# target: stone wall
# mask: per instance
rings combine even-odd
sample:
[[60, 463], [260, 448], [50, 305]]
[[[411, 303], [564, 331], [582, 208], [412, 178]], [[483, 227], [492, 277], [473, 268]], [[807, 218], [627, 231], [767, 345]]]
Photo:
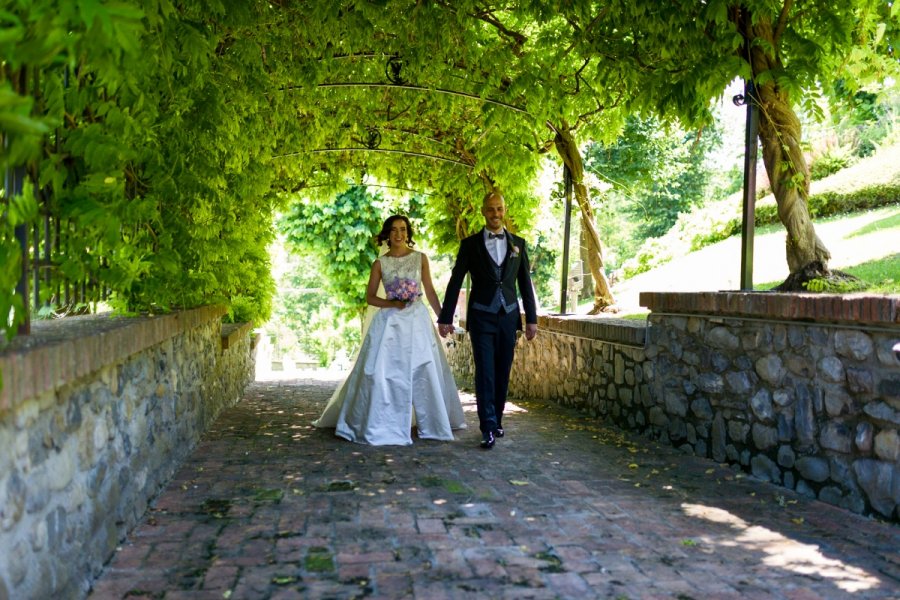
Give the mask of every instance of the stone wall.
[[16, 339], [0, 356], [4, 385], [0, 397], [0, 521], [0, 598], [81, 597], [128, 530], [133, 527], [221, 409], [238, 401], [253, 372], [250, 326], [221, 326], [222, 309], [210, 307], [165, 316], [129, 319], [104, 316], [75, 317], [33, 323], [32, 335]]
[[[642, 294], [642, 303], [652, 310], [647, 326], [637, 322], [606, 318], [540, 317], [538, 337], [529, 344], [520, 338], [513, 370], [510, 395], [567, 404], [627, 429], [638, 431], [697, 455], [736, 465], [756, 476], [853, 511], [900, 521], [900, 364], [891, 347], [900, 340], [900, 299], [893, 297], [835, 296], [762, 293], [700, 293], [692, 294]], [[463, 384], [472, 381], [471, 349], [464, 335], [458, 335], [450, 349], [452, 366]]]

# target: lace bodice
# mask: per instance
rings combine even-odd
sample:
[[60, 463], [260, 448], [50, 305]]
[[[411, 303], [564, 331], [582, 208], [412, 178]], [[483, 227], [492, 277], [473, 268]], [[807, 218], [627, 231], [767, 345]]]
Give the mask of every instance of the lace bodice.
[[410, 279], [415, 281], [421, 290], [421, 272], [422, 258], [420, 252], [414, 251], [407, 255], [400, 257], [394, 257], [387, 255], [382, 255], [379, 259], [381, 263], [382, 283], [386, 287], [395, 279]]

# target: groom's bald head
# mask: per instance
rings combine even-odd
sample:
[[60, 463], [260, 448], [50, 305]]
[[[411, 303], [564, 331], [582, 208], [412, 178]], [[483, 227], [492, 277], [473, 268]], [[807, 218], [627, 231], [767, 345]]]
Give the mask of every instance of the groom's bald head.
[[505, 204], [505, 200], [501, 193], [496, 190], [492, 190], [485, 195], [483, 199], [482, 205], [483, 207], [487, 205], [493, 199], [499, 200], [500, 203]]

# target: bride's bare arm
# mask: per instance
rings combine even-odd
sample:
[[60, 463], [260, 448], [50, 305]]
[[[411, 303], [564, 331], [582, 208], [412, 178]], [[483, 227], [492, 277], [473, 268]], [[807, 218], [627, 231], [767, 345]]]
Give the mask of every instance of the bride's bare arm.
[[427, 256], [423, 253], [422, 256], [422, 266], [421, 270], [422, 276], [422, 281], [426, 298], [434, 311], [435, 315], [439, 315], [441, 308], [440, 302], [433, 285]]

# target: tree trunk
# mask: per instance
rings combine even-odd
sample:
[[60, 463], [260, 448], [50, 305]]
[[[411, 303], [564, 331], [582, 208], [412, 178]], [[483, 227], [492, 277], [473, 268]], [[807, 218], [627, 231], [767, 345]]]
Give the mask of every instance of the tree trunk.
[[580, 210], [582, 229], [586, 242], [586, 251], [594, 292], [594, 304], [589, 314], [597, 314], [601, 312], [615, 310], [615, 303], [603, 267], [602, 248], [598, 232], [595, 226], [593, 212], [589, 202], [586, 186], [583, 181], [583, 160], [567, 124], [563, 122], [561, 127], [556, 129], [554, 143], [558, 153], [570, 171], [572, 177], [574, 194]]
[[[787, 230], [786, 243], [786, 256], [790, 272], [794, 273], [816, 260], [827, 265], [830, 253], [815, 232], [809, 213], [808, 202], [810, 178], [809, 169], [801, 148], [802, 135], [800, 122], [790, 103], [787, 91], [779, 87], [776, 81], [770, 80], [755, 89], [755, 98], [759, 107], [759, 137], [762, 145], [763, 159], [777, 204], [779, 218]], [[750, 59], [754, 80], [765, 71], [776, 71], [782, 69], [781, 61], [777, 56], [766, 52], [766, 48], [777, 48], [771, 20], [763, 17], [755, 24], [747, 25], [752, 20], [745, 14], [744, 33], [746, 43], [750, 48]], [[756, 39], [764, 39], [768, 44], [751, 43]]]

